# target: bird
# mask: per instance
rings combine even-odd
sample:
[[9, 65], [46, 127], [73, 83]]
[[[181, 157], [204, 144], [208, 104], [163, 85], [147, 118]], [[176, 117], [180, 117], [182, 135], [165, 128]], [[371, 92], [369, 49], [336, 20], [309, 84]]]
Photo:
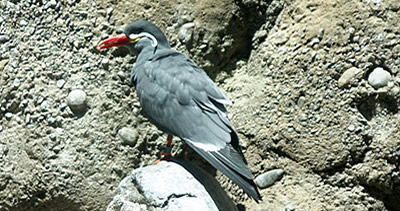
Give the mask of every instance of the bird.
[[230, 100], [198, 65], [186, 55], [171, 48], [165, 35], [156, 25], [145, 20], [138, 20], [127, 25], [122, 34], [107, 39], [99, 43], [96, 47], [99, 50], [116, 46], [126, 46], [132, 55], [136, 55], [136, 62], [131, 71], [130, 81], [135, 86], [137, 94], [143, 113], [153, 125], [168, 135], [167, 141], [171, 142], [173, 136], [178, 137], [215, 168], [224, 174], [241, 188], [248, 195], [257, 202], [261, 201], [261, 196], [253, 179], [253, 175], [247, 166], [246, 160], [239, 144], [239, 138], [227, 116], [227, 105], [233, 104]]

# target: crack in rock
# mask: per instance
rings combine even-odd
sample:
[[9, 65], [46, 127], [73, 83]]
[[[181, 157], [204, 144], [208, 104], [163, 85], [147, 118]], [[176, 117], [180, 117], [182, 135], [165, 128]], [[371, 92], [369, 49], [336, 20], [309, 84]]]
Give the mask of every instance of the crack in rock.
[[174, 194], [176, 193], [169, 195], [168, 197], [161, 206], [161, 208], [163, 208], [167, 207], [171, 199], [185, 197], [185, 196], [190, 197], [196, 197], [196, 196], [189, 193], [179, 194]]

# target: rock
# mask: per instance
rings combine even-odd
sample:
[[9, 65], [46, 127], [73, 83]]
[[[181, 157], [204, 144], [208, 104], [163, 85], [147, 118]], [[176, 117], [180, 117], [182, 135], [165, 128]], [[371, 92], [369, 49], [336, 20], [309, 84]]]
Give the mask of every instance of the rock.
[[275, 181], [279, 180], [282, 176], [283, 174], [283, 170], [279, 169], [273, 169], [275, 170], [271, 170], [260, 175], [255, 178], [255, 182], [259, 188], [265, 188], [270, 186], [275, 183]]
[[5, 116], [7, 120], [10, 120], [12, 117], [12, 113], [8, 112], [4, 114], [6, 115]]
[[4, 43], [8, 41], [8, 37], [4, 35], [0, 35], [0, 43]]
[[349, 85], [354, 78], [355, 78], [357, 74], [361, 72], [361, 70], [355, 67], [351, 67], [343, 73], [341, 77], [339, 78], [338, 83], [339, 88], [343, 88]]
[[61, 89], [64, 85], [66, 81], [64, 79], [60, 79], [56, 81], [56, 83], [57, 87]]
[[67, 103], [68, 105], [74, 113], [77, 112], [81, 112], [85, 111], [87, 106], [86, 103], [86, 97], [87, 97], [85, 92], [81, 90], [77, 89], [70, 92], [67, 98]]
[[381, 67], [377, 67], [369, 74], [368, 79], [369, 84], [375, 88], [376, 89], [383, 87], [387, 85], [391, 78], [391, 74], [387, 71], [385, 70]]
[[113, 198], [112, 202], [108, 205], [107, 211], [122, 210], [166, 210], [175, 210], [237, 210], [236, 207], [213, 177], [203, 170], [193, 165], [189, 161], [183, 160], [173, 160], [171, 161], [162, 161], [158, 164], [136, 169], [129, 175], [122, 180], [118, 187], [117, 195]]
[[139, 136], [137, 130], [133, 128], [126, 127], [122, 127], [118, 132], [119, 137], [123, 140], [123, 144], [124, 143], [131, 146], [135, 146], [136, 143]]
[[2, 71], [7, 63], [8, 63], [8, 59], [3, 59], [5, 60], [1, 60], [0, 63], [0, 71]]
[[107, 9], [107, 15], [110, 16], [111, 16], [114, 10], [111, 6], [110, 8]]
[[21, 25], [19, 26], [27, 26], [28, 24], [28, 22], [26, 20], [22, 19], [19, 24]]
[[184, 43], [186, 43], [190, 42], [193, 33], [193, 29], [195, 25], [194, 23], [185, 23], [181, 28], [178, 35], [179, 39]]
[[303, 107], [306, 101], [306, 98], [304, 96], [300, 96], [297, 102], [297, 104], [300, 108]]

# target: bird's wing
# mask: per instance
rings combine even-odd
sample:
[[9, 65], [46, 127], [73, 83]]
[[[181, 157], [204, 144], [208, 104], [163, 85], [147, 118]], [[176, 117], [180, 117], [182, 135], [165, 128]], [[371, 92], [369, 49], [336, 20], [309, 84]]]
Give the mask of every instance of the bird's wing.
[[246, 191], [250, 195], [257, 199], [259, 195], [252, 180], [252, 175], [246, 164], [245, 160], [238, 143], [238, 137], [226, 116], [226, 110], [225, 105], [230, 103], [229, 99], [223, 94], [202, 69], [184, 55], [174, 51], [169, 51], [162, 54], [135, 67], [133, 78], [136, 85], [136, 89], [143, 111], [150, 121], [162, 130], [170, 134], [182, 138], [192, 148], [216, 168], [226, 175]]

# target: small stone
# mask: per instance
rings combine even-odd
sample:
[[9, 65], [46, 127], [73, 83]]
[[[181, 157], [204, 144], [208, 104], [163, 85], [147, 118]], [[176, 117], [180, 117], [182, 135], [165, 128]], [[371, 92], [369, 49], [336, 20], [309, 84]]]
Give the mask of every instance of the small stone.
[[187, 23], [183, 25], [180, 30], [178, 36], [180, 40], [184, 43], [186, 43], [190, 41], [192, 37], [193, 29], [195, 25], [194, 23]]
[[302, 115], [301, 113], [299, 117], [300, 121], [307, 121], [307, 119], [308, 119], [306, 114], [302, 113]]
[[12, 117], [12, 113], [8, 112], [4, 114], [6, 115], [5, 116], [7, 120], [10, 120]]
[[48, 105], [47, 101], [43, 101], [40, 106], [42, 111], [47, 111], [48, 109]]
[[320, 28], [319, 31], [319, 32], [317, 36], [318, 39], [321, 40], [323, 39], [324, 33], [324, 28]]
[[67, 98], [67, 103], [73, 112], [81, 112], [85, 110], [86, 110], [86, 100], [87, 96], [85, 92], [81, 90], [77, 89], [70, 92]]
[[3, 59], [5, 60], [1, 60], [0, 63], [0, 71], [2, 71], [7, 63], [8, 63], [8, 59]]
[[26, 20], [22, 19], [19, 24], [21, 25], [19, 26], [27, 26], [28, 24], [28, 22]]
[[313, 47], [315, 45], [320, 43], [320, 39], [316, 37], [312, 38], [312, 40], [310, 42], [310, 46]]
[[351, 83], [351, 82], [355, 77], [357, 74], [361, 72], [361, 70], [355, 67], [351, 67], [343, 73], [341, 77], [339, 78], [338, 83], [339, 88], [343, 88]]
[[107, 9], [107, 15], [110, 16], [112, 15], [114, 9], [111, 7]]
[[79, 12], [80, 16], [83, 16], [81, 17], [86, 18], [88, 16], [88, 12], [86, 11], [81, 11]]
[[13, 83], [14, 87], [18, 88], [19, 87], [21, 83], [19, 79], [17, 78], [16, 77]]
[[8, 41], [8, 37], [5, 35], [0, 35], [0, 43], [4, 43]]
[[31, 116], [28, 112], [25, 117], [25, 123], [28, 124], [30, 123], [30, 116]]
[[3, 154], [7, 155], [9, 151], [9, 148], [6, 144], [5, 147], [4, 145], [2, 149], [3, 153]]
[[389, 82], [391, 78], [391, 74], [387, 71], [381, 67], [377, 67], [369, 74], [368, 79], [369, 84], [375, 88], [376, 89], [386, 86]]
[[3, 128], [2, 124], [1, 126], [0, 124], [0, 132], [2, 132]]
[[64, 26], [64, 20], [60, 18], [58, 20], [57, 18], [56, 25], [58, 27], [60, 27]]
[[93, 33], [89, 32], [90, 33], [87, 33], [83, 36], [87, 39], [88, 39], [92, 37], [93, 35]]
[[56, 139], [56, 134], [55, 133], [51, 133], [50, 135], [49, 133], [49, 138], [53, 141], [57, 140]]
[[66, 81], [64, 79], [60, 79], [56, 81], [56, 83], [57, 87], [61, 89], [64, 85]]
[[54, 0], [50, 0], [48, 4], [49, 4], [50, 7], [54, 9], [57, 5], [57, 2]]
[[119, 137], [124, 141], [122, 142], [128, 145], [133, 146], [136, 144], [136, 143], [139, 136], [137, 130], [133, 128], [123, 127], [118, 132]]
[[255, 178], [255, 182], [259, 188], [264, 188], [268, 187], [272, 185], [283, 176], [283, 170], [281, 169], [273, 169], [275, 170], [271, 170], [260, 175]]
[[355, 130], [355, 126], [354, 125], [350, 125], [348, 128], [348, 129], [350, 132], [354, 132]]
[[102, 65], [104, 69], [108, 69], [109, 65], [109, 60], [105, 58], [104, 57], [101, 61], [101, 65]]
[[285, 210], [286, 211], [295, 211], [295, 209], [293, 205], [289, 204], [290, 205], [286, 205]]

